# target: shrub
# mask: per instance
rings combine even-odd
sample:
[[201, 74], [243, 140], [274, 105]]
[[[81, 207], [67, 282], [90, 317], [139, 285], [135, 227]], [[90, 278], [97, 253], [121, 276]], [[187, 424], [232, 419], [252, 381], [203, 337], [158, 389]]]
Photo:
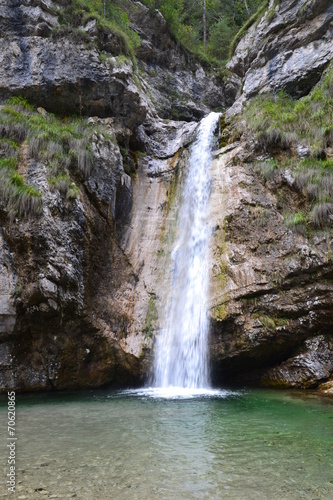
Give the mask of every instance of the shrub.
[[278, 167], [278, 166], [275, 160], [271, 159], [270, 160], [266, 160], [258, 162], [255, 163], [254, 168], [260, 175], [261, 179], [264, 183], [269, 180], [271, 180], [274, 178], [275, 172]]
[[[92, 154], [89, 144], [93, 135], [96, 131], [96, 125], [89, 125], [82, 120], [74, 119], [60, 119], [49, 113], [41, 114], [37, 113], [30, 104], [22, 98], [16, 97], [9, 100], [4, 106], [0, 107], [0, 169], [1, 179], [0, 196], [3, 208], [7, 210], [12, 218], [17, 215], [24, 216], [39, 212], [41, 208], [41, 193], [33, 187], [28, 185], [22, 176], [17, 172], [19, 161], [20, 145], [26, 140], [29, 156], [44, 163], [49, 169], [50, 188], [59, 190], [69, 201], [78, 197], [79, 193], [78, 189], [68, 176], [70, 172], [79, 172], [85, 177], [90, 174], [92, 163]], [[106, 136], [105, 131], [101, 128], [100, 132]]]
[[293, 213], [285, 214], [284, 218], [284, 222], [286, 226], [290, 229], [303, 235], [307, 235], [307, 223], [305, 214], [302, 212], [295, 213]]
[[34, 188], [25, 184], [24, 179], [15, 172], [9, 173], [4, 170], [0, 170], [0, 199], [4, 208], [7, 210], [11, 219], [18, 215], [24, 217], [33, 214], [39, 213], [41, 209], [41, 193]]
[[332, 226], [333, 224], [333, 203], [329, 203], [325, 202], [314, 206], [314, 207], [311, 214], [314, 226], [318, 228], [323, 228], [326, 226]]
[[[245, 118], [249, 127], [255, 135], [259, 148], [271, 155], [279, 168], [288, 168], [294, 171], [295, 181], [295, 187], [304, 193], [310, 202], [306, 210], [310, 212], [311, 204], [315, 204], [311, 213], [311, 219], [315, 227], [322, 228], [331, 221], [330, 205], [333, 201], [333, 161], [329, 156], [327, 148], [331, 143], [333, 138], [333, 64], [323, 76], [321, 80], [309, 95], [298, 100], [294, 100], [283, 91], [273, 95], [261, 95], [255, 98], [250, 102], [245, 111]], [[274, 166], [267, 161], [258, 163], [255, 167], [264, 181], [274, 178]], [[306, 221], [290, 214], [285, 219], [287, 226], [304, 233], [306, 226]], [[301, 159], [297, 158], [298, 145], [304, 145], [308, 151], [309, 158]]]

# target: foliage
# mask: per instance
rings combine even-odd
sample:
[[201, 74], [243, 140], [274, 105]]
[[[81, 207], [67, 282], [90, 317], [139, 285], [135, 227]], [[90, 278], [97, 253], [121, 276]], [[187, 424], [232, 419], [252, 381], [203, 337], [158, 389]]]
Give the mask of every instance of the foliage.
[[239, 30], [243, 27], [244, 23], [248, 24], [250, 16], [252, 25], [256, 18], [252, 18], [251, 16], [257, 12], [260, 6], [262, 14], [268, 5], [266, 0], [224, 0], [206, 0], [207, 46], [205, 51], [203, 43], [204, 34], [203, 11], [203, 0], [143, 0], [143, 2], [152, 9], [159, 9], [164, 16], [172, 33], [181, 45], [190, 52], [195, 53], [205, 62], [216, 65], [223, 64], [227, 61], [232, 41], [238, 32], [238, 37], [242, 34]]
[[[225, 64], [239, 39], [245, 33], [249, 26], [262, 16], [268, 5], [267, 0], [206, 0], [206, 32], [207, 44], [204, 48], [203, 0], [143, 0], [144, 4], [152, 10], [157, 9], [161, 11], [167, 22], [170, 30], [177, 40], [188, 52], [196, 55], [204, 63], [217, 66]], [[56, 29], [55, 36], [60, 36], [63, 30], [70, 30], [73, 39], [89, 44], [93, 43], [91, 37], [83, 29], [87, 21], [95, 20], [97, 29], [102, 40], [108, 33], [117, 39], [120, 52], [133, 58], [136, 50], [140, 45], [140, 38], [138, 33], [131, 28], [130, 20], [132, 11], [135, 7], [134, 3], [127, 0], [58, 0], [61, 6], [59, 11], [60, 31]]]
[[[273, 95], [261, 95], [252, 100], [245, 110], [245, 117], [248, 125], [255, 135], [257, 143], [265, 152], [271, 154], [273, 159], [258, 163], [255, 167], [265, 179], [274, 178], [274, 172], [276, 168], [289, 168], [293, 173], [295, 180], [295, 187], [307, 197], [310, 207], [305, 215], [306, 221], [301, 219], [296, 215], [286, 214], [285, 221], [287, 225], [301, 232], [305, 232], [305, 222], [312, 224], [314, 228], [322, 228], [333, 225], [333, 159], [330, 155], [333, 147], [333, 67], [330, 67], [310, 94], [298, 100], [294, 100], [283, 91]], [[307, 156], [303, 159], [299, 158], [297, 153], [302, 148]]]
[[154, 298], [151, 295], [149, 302], [148, 309], [146, 317], [145, 324], [143, 331], [145, 334], [145, 338], [147, 339], [151, 337], [152, 335], [153, 330], [153, 326], [157, 319], [158, 315], [156, 306]]
[[262, 325], [266, 331], [274, 331], [279, 327], [284, 327], [289, 326], [289, 320], [286, 318], [274, 317], [274, 318], [264, 314], [257, 312], [256, 312], [252, 314], [252, 318], [256, 320], [259, 320]]
[[41, 193], [33, 187], [26, 184], [22, 176], [9, 166], [1, 162], [0, 165], [0, 200], [12, 219], [13, 218], [18, 215], [25, 217], [30, 214], [39, 213], [41, 206]]
[[60, 0], [59, 18], [60, 24], [62, 30], [72, 30], [72, 37], [76, 38], [80, 41], [91, 43], [91, 37], [82, 29], [87, 22], [95, 20], [97, 29], [102, 39], [109, 34], [116, 39], [121, 53], [134, 58], [135, 49], [140, 46], [140, 38], [137, 32], [131, 29], [129, 19], [125, 7], [126, 2], [123, 0], [115, 0], [111, 2], [100, 0]]
[[47, 166], [50, 185], [52, 189], [56, 189], [69, 200], [77, 198], [80, 193], [68, 174], [78, 173], [83, 178], [89, 174], [92, 163], [92, 155], [89, 144], [92, 136], [96, 130], [96, 126], [91, 126], [82, 120], [75, 118], [66, 118], [60, 119], [42, 109], [37, 112], [27, 101], [20, 97], [13, 97], [0, 107], [0, 198], [4, 207], [12, 217], [38, 213], [41, 208], [41, 193], [34, 187], [28, 184], [27, 180], [18, 172], [19, 166], [22, 162], [21, 155], [23, 154], [42, 162]]
[[264, 184], [265, 182], [270, 180], [275, 177], [274, 176], [275, 171], [278, 167], [277, 163], [272, 159], [268, 159], [270, 160], [265, 160], [257, 162], [254, 166], [255, 170], [259, 173], [263, 182]]
[[229, 52], [230, 58], [234, 52], [236, 47], [240, 40], [246, 33], [249, 28], [254, 24], [259, 22], [268, 7], [269, 1], [265, 0], [259, 4], [258, 8], [251, 16], [241, 27], [232, 40], [230, 44]]
[[291, 213], [285, 214], [284, 219], [285, 225], [289, 228], [301, 234], [306, 235], [307, 233], [307, 224], [306, 215], [302, 212], [299, 212], [295, 213]]

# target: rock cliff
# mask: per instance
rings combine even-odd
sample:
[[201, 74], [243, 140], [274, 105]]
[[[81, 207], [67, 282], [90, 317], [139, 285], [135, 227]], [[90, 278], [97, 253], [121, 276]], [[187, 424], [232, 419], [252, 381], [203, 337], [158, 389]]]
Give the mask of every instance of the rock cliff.
[[[71, 14], [67, 26], [62, 25], [64, 3], [38, 0], [1, 2], [1, 45], [0, 96], [2, 103], [14, 96], [12, 103], [0, 105], [1, 123], [1, 157], [0, 252], [1, 272], [0, 329], [1, 335], [0, 384], [3, 389], [12, 388], [23, 390], [56, 389], [95, 386], [111, 383], [124, 386], [142, 381], [142, 355], [152, 344], [152, 324], [154, 288], [152, 284], [158, 264], [159, 233], [167, 212], [168, 189], [178, 163], [177, 154], [192, 141], [196, 123], [190, 120], [201, 118], [211, 107], [233, 102], [214, 77], [210, 77], [196, 61], [186, 64], [187, 56], [171, 37], [163, 17], [157, 12], [153, 15], [139, 2], [130, 2], [133, 27], [139, 32], [142, 42], [135, 62], [118, 33], [98, 24], [97, 19]], [[39, 107], [37, 111], [30, 109], [22, 98]], [[170, 115], [188, 121], [170, 121]], [[81, 118], [68, 118], [73, 114]]]
[[[326, 166], [330, 169], [332, 140], [329, 136], [312, 140], [313, 131], [317, 125], [314, 108], [329, 116], [332, 93], [330, 72], [323, 78], [323, 73], [332, 60], [333, 35], [333, 13], [331, 1], [285, 1], [269, 3], [268, 8], [255, 20], [238, 44], [227, 67], [242, 79], [242, 93], [227, 113], [229, 124], [223, 135], [228, 138], [229, 145], [218, 152], [214, 165], [216, 191], [212, 198], [212, 227], [216, 231], [212, 247], [212, 295], [211, 300], [212, 322], [211, 350], [214, 376], [216, 380], [236, 380], [278, 387], [314, 387], [332, 378], [332, 262], [331, 258], [332, 224], [329, 214], [324, 224], [313, 219], [314, 213], [330, 200], [330, 193], [310, 196], [310, 187], [299, 179]], [[257, 94], [274, 93], [281, 90], [295, 98], [307, 95], [315, 87], [313, 95], [300, 102], [296, 115], [303, 133], [291, 122], [290, 135], [280, 136], [278, 130], [287, 130], [285, 125], [279, 125], [279, 117], [275, 115], [276, 129], [263, 112], [263, 124], [258, 124], [262, 134], [251, 131], [247, 116], [238, 115], [248, 105], [249, 99]], [[281, 107], [274, 108], [284, 124], [283, 107], [290, 101], [281, 99]], [[297, 217], [309, 222], [308, 228], [297, 226]], [[288, 224], [288, 213], [293, 213], [296, 225]], [[331, 390], [331, 383], [320, 386], [328, 394]], [[323, 170], [318, 179], [323, 175], [330, 179], [330, 170]], [[300, 117], [301, 105], [307, 114]]]
[[211, 310], [212, 317], [211, 350], [214, 378], [219, 384], [223, 380], [261, 383], [267, 385], [286, 387], [311, 387], [328, 378], [332, 373], [331, 359], [333, 318], [332, 311], [333, 297], [331, 247], [333, 243], [331, 229], [315, 232], [311, 235], [299, 234], [286, 226], [283, 216], [287, 203], [302, 205], [302, 196], [295, 187], [292, 172], [277, 170], [275, 183], [264, 182], [255, 168], [259, 153], [254, 151], [255, 143], [244, 137], [240, 141], [224, 148], [215, 160], [213, 166], [214, 183], [216, 188], [212, 196], [211, 222], [214, 235], [212, 246], [212, 277]]
[[328, 0], [300, 0], [296, 1], [286, 0], [270, 0], [268, 7], [253, 23], [238, 44], [231, 59], [227, 65], [228, 69], [238, 75], [242, 81], [242, 95], [231, 109], [238, 112], [243, 101], [259, 93], [266, 92], [274, 92], [283, 89], [295, 97], [306, 95], [320, 79], [321, 74], [332, 58], [333, 46], [333, 4]]
[[[224, 110], [236, 101], [227, 114], [232, 118], [254, 94], [283, 89], [297, 97], [309, 93], [332, 58], [332, 5], [327, 0], [271, 1], [266, 12], [251, 27], [236, 47], [229, 65], [230, 75], [226, 78], [209, 72], [178, 47], [160, 13], [149, 10], [139, 2], [128, 2], [131, 27], [141, 37], [135, 61], [119, 36], [91, 17], [73, 16], [72, 24], [64, 27], [61, 20], [63, 0], [1, 0], [0, 102], [0, 193], [0, 387], [30, 390], [94, 387], [111, 383], [119, 386], [140, 384], [151, 370], [154, 342], [165, 304], [166, 277], [189, 146], [193, 141], [198, 120], [211, 109]], [[311, 155], [306, 143], [288, 147], [277, 140], [265, 148], [241, 115], [227, 125], [221, 121], [221, 148], [216, 153], [212, 168], [211, 227], [211, 290], [210, 295], [212, 379], [218, 384], [237, 380], [275, 386], [312, 387], [326, 381], [325, 390], [331, 391], [333, 338], [332, 235], [330, 227], [310, 234], [293, 231], [284, 221], [285, 206], [297, 211], [311, 204], [297, 184], [293, 170], [282, 168], [263, 180], [258, 164], [277, 159], [283, 147], [290, 156]], [[322, 154], [329, 160], [331, 146], [327, 139]], [[32, 109], [21, 99], [5, 100], [20, 95], [36, 106]]]

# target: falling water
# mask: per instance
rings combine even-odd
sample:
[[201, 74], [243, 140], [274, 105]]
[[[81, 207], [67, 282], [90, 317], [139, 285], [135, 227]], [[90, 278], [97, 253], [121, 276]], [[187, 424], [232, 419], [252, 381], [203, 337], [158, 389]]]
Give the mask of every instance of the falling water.
[[207, 222], [210, 187], [210, 166], [212, 158], [211, 153], [214, 137], [214, 133], [219, 117], [218, 113], [211, 113], [201, 121], [196, 140], [192, 147], [178, 219], [178, 231], [179, 235], [171, 255], [172, 262], [171, 271], [171, 283], [166, 308], [167, 312], [166, 324], [157, 341], [155, 369], [155, 387], [175, 387], [192, 389], [209, 388], [208, 357], [208, 338], [207, 297], [209, 281], [208, 259], [208, 248], [210, 232]]

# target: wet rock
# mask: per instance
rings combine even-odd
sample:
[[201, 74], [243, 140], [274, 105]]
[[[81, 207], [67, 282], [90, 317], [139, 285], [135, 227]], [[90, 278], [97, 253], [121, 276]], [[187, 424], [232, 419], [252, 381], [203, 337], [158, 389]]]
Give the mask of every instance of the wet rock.
[[[259, 383], [266, 367], [281, 364], [281, 371], [274, 367], [274, 374], [292, 385], [292, 379], [297, 387], [317, 384], [331, 375], [328, 347], [331, 341], [329, 335], [333, 325], [332, 308], [333, 298], [332, 275], [332, 262], [327, 257], [327, 252], [332, 242], [331, 236], [309, 239], [304, 235], [293, 232], [285, 226], [276, 191], [263, 183], [252, 166], [255, 156], [253, 142], [244, 136], [240, 142], [218, 151], [212, 166], [213, 188], [211, 197], [210, 224], [212, 229], [211, 256], [212, 254], [210, 305], [211, 327], [210, 346], [213, 377], [216, 382], [223, 383], [228, 379]], [[297, 203], [299, 192], [295, 189], [293, 177], [287, 169], [276, 174], [276, 180], [289, 203]], [[318, 332], [327, 332], [323, 339], [318, 337]], [[299, 363], [299, 379], [296, 375]]]
[[333, 396], [333, 380], [330, 380], [326, 382], [319, 385], [318, 388], [318, 389], [322, 394], [330, 396]]
[[[122, 350], [116, 338], [123, 335], [130, 310], [124, 311], [117, 306], [116, 291], [122, 286], [131, 288], [131, 282], [134, 278], [131, 267], [113, 237], [121, 199], [131, 195], [131, 183], [127, 181], [123, 168], [122, 157], [115, 141], [94, 135], [92, 144], [93, 164], [90, 173], [79, 174], [76, 181], [80, 189], [80, 197], [68, 202], [59, 191], [51, 190], [47, 177], [47, 169], [37, 161], [30, 159], [27, 163], [25, 175], [43, 191], [42, 205], [42, 215], [13, 224], [2, 214], [1, 246], [0, 263], [3, 267], [0, 304], [1, 308], [0, 379], [1, 388], [14, 388], [22, 390], [54, 389], [99, 386], [108, 383], [126, 384], [139, 376], [138, 359]], [[127, 182], [127, 193], [121, 187]]]
[[306, 341], [298, 354], [279, 365], [267, 371], [262, 378], [262, 384], [277, 387], [303, 387], [301, 388], [316, 386], [323, 380], [329, 379], [333, 372], [333, 336], [320, 336]]

